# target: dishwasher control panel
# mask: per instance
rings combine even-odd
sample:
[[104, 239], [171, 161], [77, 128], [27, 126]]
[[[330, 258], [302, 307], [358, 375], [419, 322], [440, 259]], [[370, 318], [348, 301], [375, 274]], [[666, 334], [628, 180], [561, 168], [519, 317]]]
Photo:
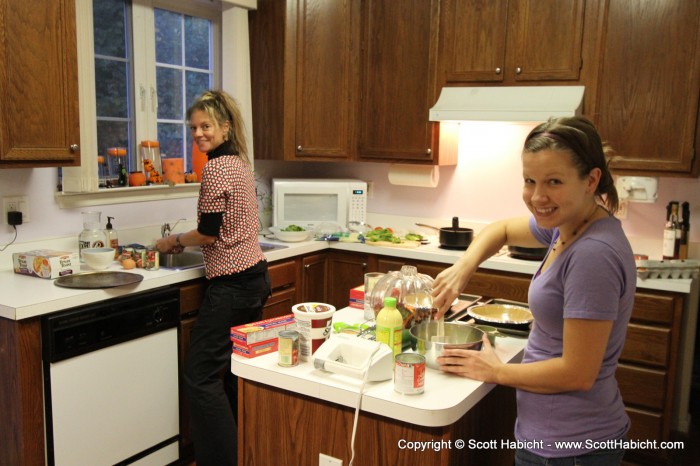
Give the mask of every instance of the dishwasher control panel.
[[160, 331], [177, 326], [179, 322], [179, 289], [175, 287], [166, 287], [79, 307], [47, 316], [42, 319], [43, 357], [46, 362], [55, 362]]

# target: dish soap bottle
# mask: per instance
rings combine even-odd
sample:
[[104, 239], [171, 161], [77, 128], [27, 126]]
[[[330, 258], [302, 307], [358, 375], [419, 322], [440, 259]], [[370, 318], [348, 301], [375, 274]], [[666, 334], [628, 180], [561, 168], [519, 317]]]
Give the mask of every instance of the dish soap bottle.
[[100, 224], [101, 212], [97, 211], [91, 211], [87, 212], [82, 212], [83, 218], [83, 230], [79, 236], [79, 252], [80, 262], [84, 262], [82, 255], [82, 250], [86, 248], [98, 248], [105, 247], [107, 243], [107, 238], [104, 230], [100, 229]]
[[106, 229], [105, 231], [107, 238], [108, 243], [108, 247], [115, 249], [115, 259], [118, 259], [119, 255], [119, 249], [118, 236], [117, 232], [113, 228], [111, 221], [114, 217], [107, 216], [108, 220], [106, 225]]
[[384, 297], [384, 307], [381, 309], [376, 318], [376, 340], [389, 346], [392, 350], [394, 356], [402, 352], [402, 347], [403, 319], [400, 312], [396, 307], [396, 298], [392, 297]]

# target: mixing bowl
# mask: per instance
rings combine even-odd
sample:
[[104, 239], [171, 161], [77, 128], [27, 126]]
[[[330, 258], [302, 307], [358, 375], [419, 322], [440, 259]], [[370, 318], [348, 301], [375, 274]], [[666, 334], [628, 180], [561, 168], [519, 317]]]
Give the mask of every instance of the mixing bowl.
[[295, 231], [285, 231], [278, 227], [270, 227], [269, 229], [273, 232], [276, 238], [282, 241], [287, 242], [298, 242], [308, 240], [311, 236], [313, 232], [311, 230]]
[[439, 322], [434, 321], [424, 322], [413, 327], [410, 330], [411, 335], [417, 340], [416, 352], [425, 356], [426, 360], [427, 366], [435, 369], [439, 369], [439, 365], [436, 360], [441, 354], [444, 349], [465, 349], [480, 350], [482, 345], [482, 338], [485, 332], [467, 324], [452, 322], [444, 322], [444, 335], [438, 335], [439, 327]]
[[85, 248], [81, 250], [81, 254], [84, 261], [92, 270], [101, 270], [105, 269], [111, 265], [115, 258], [115, 250], [112, 248]]

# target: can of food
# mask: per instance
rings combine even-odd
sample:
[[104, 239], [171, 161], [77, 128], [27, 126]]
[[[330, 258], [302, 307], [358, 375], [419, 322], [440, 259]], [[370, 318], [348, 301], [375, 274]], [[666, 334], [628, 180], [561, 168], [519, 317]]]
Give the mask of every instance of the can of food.
[[394, 390], [399, 393], [410, 395], [423, 393], [424, 391], [426, 360], [424, 356], [417, 353], [402, 353], [395, 356], [394, 375]]
[[145, 268], [146, 261], [146, 257], [147, 249], [145, 248], [135, 248], [134, 251], [134, 259], [136, 263], [136, 267], [139, 268]]
[[148, 249], [145, 253], [143, 263], [143, 267], [148, 270], [159, 270], [159, 251], [154, 249]]
[[278, 365], [285, 367], [290, 367], [298, 365], [300, 348], [300, 336], [298, 331], [292, 330], [283, 330], [278, 333]]

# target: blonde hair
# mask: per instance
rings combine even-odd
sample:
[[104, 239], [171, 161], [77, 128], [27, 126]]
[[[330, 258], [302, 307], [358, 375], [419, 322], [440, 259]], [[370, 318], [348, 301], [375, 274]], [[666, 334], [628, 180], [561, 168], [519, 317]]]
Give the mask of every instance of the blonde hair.
[[230, 95], [223, 91], [217, 90], [207, 90], [201, 94], [193, 104], [188, 109], [186, 113], [186, 118], [189, 122], [194, 111], [203, 111], [220, 127], [224, 125], [228, 122], [229, 126], [226, 139], [232, 146], [236, 154], [240, 156], [246, 163], [249, 163], [247, 143], [245, 135], [245, 127], [240, 109], [236, 102]]

